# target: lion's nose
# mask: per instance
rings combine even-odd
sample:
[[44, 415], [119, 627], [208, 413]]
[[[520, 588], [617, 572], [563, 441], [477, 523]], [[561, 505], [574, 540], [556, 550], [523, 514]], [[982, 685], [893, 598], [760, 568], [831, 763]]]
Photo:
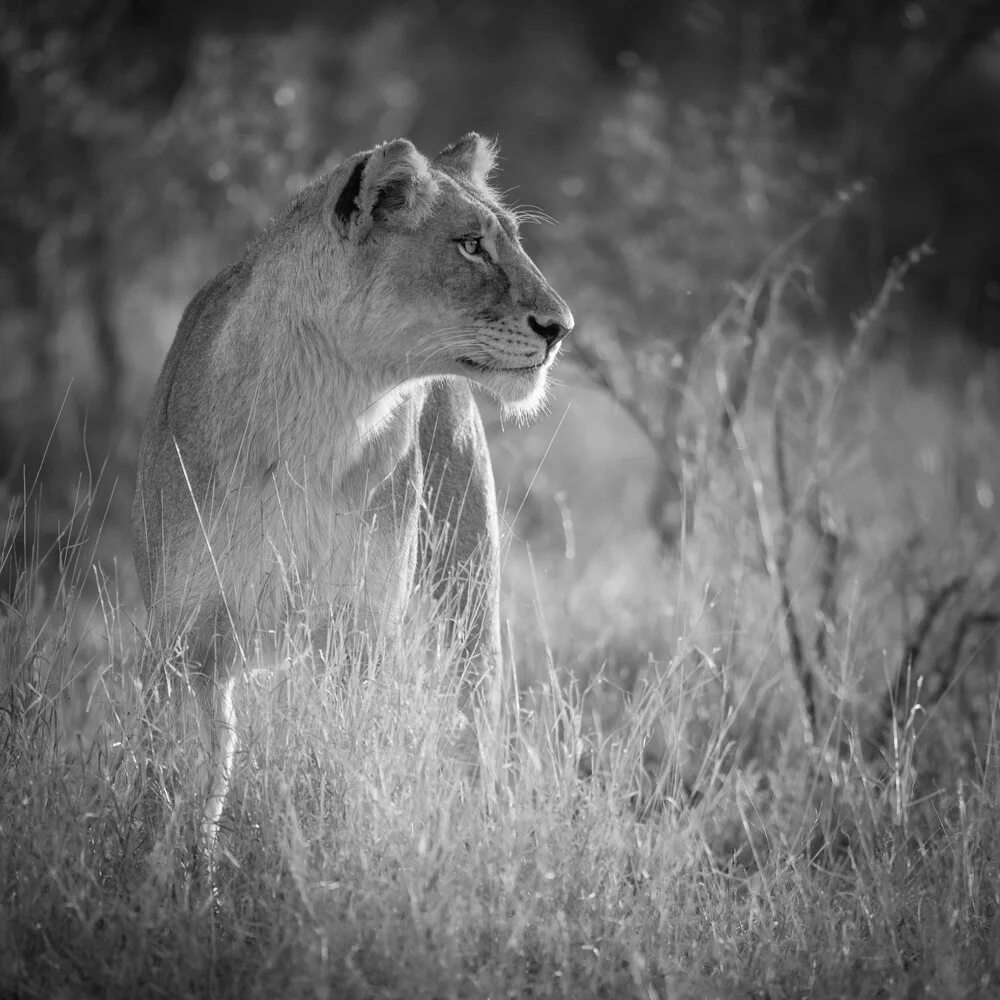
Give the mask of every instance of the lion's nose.
[[546, 342], [547, 347], [552, 347], [561, 341], [573, 328], [573, 318], [568, 312], [565, 316], [541, 316], [529, 315], [528, 320], [529, 327]]

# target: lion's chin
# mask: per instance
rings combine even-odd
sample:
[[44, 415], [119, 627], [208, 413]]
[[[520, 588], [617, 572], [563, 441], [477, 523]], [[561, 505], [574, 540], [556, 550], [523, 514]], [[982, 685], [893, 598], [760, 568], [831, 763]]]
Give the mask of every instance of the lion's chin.
[[548, 380], [548, 364], [520, 371], [513, 370], [485, 372], [479, 373], [475, 380], [497, 400], [503, 417], [512, 418], [520, 422], [526, 422], [536, 417], [544, 405], [547, 394]]

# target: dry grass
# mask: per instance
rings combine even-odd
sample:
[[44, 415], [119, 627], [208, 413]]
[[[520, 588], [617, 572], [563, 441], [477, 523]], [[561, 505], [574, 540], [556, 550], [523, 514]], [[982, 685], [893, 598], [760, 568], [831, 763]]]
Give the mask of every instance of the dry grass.
[[[954, 642], [962, 616], [990, 609], [994, 531], [987, 517], [989, 407], [915, 385], [898, 366], [865, 367], [833, 420], [835, 448], [821, 492], [842, 536], [832, 585], [806, 514], [793, 525], [785, 571], [816, 686], [816, 732], [805, 740], [800, 691], [780, 639], [779, 603], [760, 549], [761, 518], [779, 533], [786, 512], [775, 482], [772, 408], [752, 398], [742, 418], [747, 452], [715, 460], [693, 532], [676, 558], [661, 561], [641, 531], [602, 534], [587, 524], [587, 496], [575, 505], [570, 468], [580, 457], [554, 450], [546, 474], [567, 493], [544, 514], [530, 550], [513, 543], [506, 568], [513, 659], [506, 677], [508, 712], [501, 731], [479, 726], [481, 768], [473, 777], [460, 751], [470, 734], [458, 705], [458, 656], [422, 616], [368, 672], [316, 667], [307, 645], [290, 642], [287, 668], [250, 677], [241, 690], [239, 754], [223, 827], [214, 896], [192, 874], [190, 841], [200, 807], [183, 783], [154, 823], [142, 810], [152, 726], [166, 729], [135, 674], [139, 638], [114, 587], [77, 586], [35, 601], [30, 573], [4, 618], [0, 705], [0, 997], [433, 997], [965, 997], [993, 995], [1000, 986], [1000, 828], [995, 627], [978, 626]], [[785, 383], [788, 505], [794, 508], [816, 478], [809, 389], [823, 365], [803, 360]], [[931, 622], [911, 664], [923, 708], [901, 705], [877, 742], [878, 708], [939, 587], [961, 572], [976, 579]], [[184, 771], [184, 742], [159, 741], [155, 766]], [[93, 578], [84, 548], [61, 569], [63, 580]], [[80, 616], [107, 640], [81, 644]], [[576, 510], [574, 547], [567, 559], [567, 518]], [[955, 468], [944, 477], [927, 448]]]

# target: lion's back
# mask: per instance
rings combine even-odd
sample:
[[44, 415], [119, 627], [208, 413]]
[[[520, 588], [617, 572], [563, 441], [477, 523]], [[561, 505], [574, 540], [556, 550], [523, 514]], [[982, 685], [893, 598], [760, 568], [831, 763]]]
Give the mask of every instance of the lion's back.
[[217, 415], [226, 402], [217, 398], [210, 378], [212, 345], [249, 278], [238, 263], [224, 270], [201, 288], [186, 308], [152, 393], [139, 449], [137, 476], [131, 516], [132, 547], [146, 606], [152, 605], [158, 587], [168, 569], [163, 564], [168, 539], [175, 557], [179, 544], [197, 530], [196, 502], [202, 503], [211, 491], [216, 468], [211, 445]]

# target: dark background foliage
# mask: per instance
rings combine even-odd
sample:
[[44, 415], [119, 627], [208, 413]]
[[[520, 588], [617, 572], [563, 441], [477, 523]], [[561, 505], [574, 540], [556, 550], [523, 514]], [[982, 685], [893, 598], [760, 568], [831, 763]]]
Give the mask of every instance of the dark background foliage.
[[805, 336], [845, 337], [894, 259], [926, 241], [933, 250], [910, 275], [897, 309], [922, 319], [895, 326], [894, 344], [943, 335], [994, 345], [1000, 317], [1000, 7], [986, 0], [891, 2], [808, 0], [608, 0], [391, 2], [80, 0], [7, 0], [0, 15], [0, 474], [14, 497], [46, 456], [43, 479], [55, 504], [99, 455], [127, 482], [145, 399], [184, 302], [315, 170], [357, 149], [405, 133], [429, 153], [471, 128], [501, 138], [504, 185], [515, 202], [543, 207], [561, 225], [532, 229], [526, 241], [577, 309], [579, 345], [628, 375], [629, 358], [641, 357], [655, 394], [686, 368], [691, 346], [733, 293], [803, 221], [816, 221], [788, 259], [803, 274], [787, 294]]

